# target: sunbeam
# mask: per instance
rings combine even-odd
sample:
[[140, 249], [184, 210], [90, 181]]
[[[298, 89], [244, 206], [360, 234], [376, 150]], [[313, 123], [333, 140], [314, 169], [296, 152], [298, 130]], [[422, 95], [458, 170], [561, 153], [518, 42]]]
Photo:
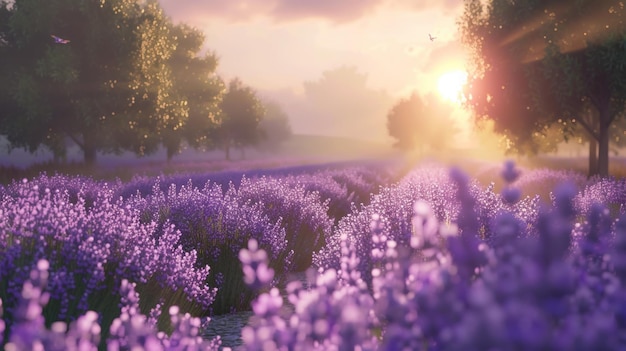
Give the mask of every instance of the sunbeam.
[[[505, 46], [524, 41], [527, 48], [526, 55], [522, 56], [521, 61], [527, 63], [543, 59], [545, 47], [550, 40], [556, 41], [562, 53], [574, 52], [586, 48], [590, 43], [599, 42], [622, 32], [626, 29], [626, 24], [623, 17], [624, 7], [624, 1], [613, 1], [613, 2], [601, 4], [595, 3], [583, 9], [574, 9], [574, 3], [556, 5], [539, 12], [504, 38], [499, 45]], [[546, 36], [546, 30], [540, 30], [546, 27], [554, 29], [550, 37]]]

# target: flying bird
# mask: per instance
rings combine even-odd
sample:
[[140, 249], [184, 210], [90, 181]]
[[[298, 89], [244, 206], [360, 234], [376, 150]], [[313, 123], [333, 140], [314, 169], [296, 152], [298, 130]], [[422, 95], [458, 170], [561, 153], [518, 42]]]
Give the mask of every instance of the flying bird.
[[70, 40], [64, 39], [59, 37], [55, 35], [51, 35], [51, 36], [54, 40], [55, 43], [60, 44], [66, 44], [70, 42]]
[[437, 38], [435, 37], [434, 37], [429, 33], [428, 35], [430, 40], [433, 41]]

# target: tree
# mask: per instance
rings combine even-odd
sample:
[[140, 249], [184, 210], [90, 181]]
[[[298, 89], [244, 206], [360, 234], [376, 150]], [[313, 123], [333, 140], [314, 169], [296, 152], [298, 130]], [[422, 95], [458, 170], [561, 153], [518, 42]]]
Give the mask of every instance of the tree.
[[[191, 147], [208, 149], [216, 147], [213, 137], [219, 124], [221, 110], [220, 103], [225, 92], [225, 85], [222, 79], [214, 73], [218, 64], [217, 56], [213, 52], [208, 52], [203, 55], [198, 54], [204, 41], [204, 36], [201, 31], [183, 24], [173, 27], [173, 34], [177, 40], [178, 45], [170, 60], [169, 64], [173, 71], [174, 86], [178, 94], [182, 95], [187, 102], [188, 116], [183, 126], [182, 133], [184, 138]], [[178, 141], [168, 152], [168, 159], [175, 153], [179, 151], [180, 145]]]
[[160, 143], [165, 147], [168, 161], [180, 150], [183, 138], [183, 127], [187, 120], [189, 109], [188, 101], [175, 83], [175, 73], [172, 64], [181, 56], [190, 55], [187, 51], [195, 48], [186, 47], [187, 41], [182, 37], [178, 38], [177, 34], [184, 36], [183, 29], [173, 26], [170, 19], [166, 16], [156, 0], [148, 0], [143, 6], [137, 28], [139, 38], [137, 50], [132, 53], [132, 68], [130, 72], [130, 85], [132, 94], [129, 106], [125, 114], [126, 118], [136, 121], [128, 129], [124, 129], [126, 135], [121, 140], [125, 142], [124, 146], [132, 150], [140, 156], [154, 152]]
[[[2, 106], [9, 106], [0, 117], [0, 134], [5, 134], [14, 147], [23, 146], [32, 151], [41, 145], [49, 147], [57, 156], [62, 157], [66, 151], [66, 137], [81, 147], [86, 164], [95, 164], [97, 152], [117, 152], [123, 149], [132, 149], [139, 153], [150, 151], [158, 143], [151, 138], [160, 112], [167, 111], [168, 116], [178, 116], [184, 112], [184, 106], [178, 106], [167, 99], [171, 83], [167, 77], [169, 73], [164, 65], [176, 46], [167, 32], [167, 20], [155, 1], [119, 0], [102, 1], [62, 0], [49, 1], [15, 0], [12, 4], [2, 3], [3, 23], [0, 27], [2, 40], [2, 76], [5, 87], [0, 93]], [[51, 35], [70, 40], [66, 44], [56, 42]]]
[[210, 137], [212, 130], [216, 128], [219, 112], [219, 104], [225, 88], [223, 81], [215, 73], [218, 62], [216, 55], [210, 52], [200, 56], [200, 51], [205, 37], [199, 30], [184, 24], [180, 24], [171, 28], [171, 34], [175, 40], [177, 45], [167, 64], [170, 69], [173, 83], [171, 97], [185, 106], [185, 115], [179, 115], [179, 119], [170, 118], [164, 121], [161, 129], [161, 141], [165, 147], [168, 161], [181, 150], [184, 138], [192, 147], [210, 146]]
[[[599, 1], [583, 0], [578, 1], [554, 0], [543, 1], [525, 0], [521, 1], [491, 0], [485, 5], [479, 0], [467, 0], [460, 23], [463, 41], [473, 53], [473, 67], [468, 79], [468, 105], [478, 118], [494, 119], [496, 131], [505, 133], [515, 144], [529, 143], [532, 135], [556, 123], [561, 123], [565, 138], [576, 134], [578, 130], [584, 130], [591, 142], [590, 147], [590, 174], [608, 175], [609, 155], [609, 129], [624, 109], [626, 95], [626, 48], [623, 44], [626, 39], [626, 25], [623, 20], [624, 6], [620, 1], [604, 0]], [[594, 160], [596, 142], [598, 155], [596, 167]]]
[[[337, 68], [323, 72], [322, 76], [319, 80], [304, 83], [306, 107], [316, 123], [311, 130], [315, 133], [381, 141], [386, 141], [388, 137], [385, 128], [385, 115], [393, 103], [393, 99], [385, 91], [375, 90], [367, 86], [367, 74], [360, 73], [355, 66], [342, 66]], [[356, 124], [360, 128], [355, 128]]]
[[452, 109], [450, 105], [446, 105], [443, 101], [434, 96], [430, 96], [426, 104], [415, 92], [408, 98], [401, 99], [393, 106], [387, 115], [387, 128], [390, 136], [396, 139], [395, 147], [405, 151], [417, 151], [421, 154], [429, 150], [432, 151], [445, 149], [454, 139], [455, 135], [458, 131], [451, 116]]
[[288, 116], [279, 104], [273, 101], [264, 101], [264, 107], [266, 112], [264, 117], [259, 126], [262, 136], [262, 140], [258, 147], [267, 150], [276, 150], [281, 143], [289, 139], [292, 135], [291, 125], [290, 125]]
[[230, 160], [230, 150], [233, 146], [240, 148], [244, 152], [245, 147], [255, 145], [261, 140], [261, 136], [259, 125], [263, 118], [265, 113], [263, 105], [257, 97], [256, 92], [251, 88], [243, 84], [240, 79], [234, 78], [229, 82], [228, 89], [220, 103], [221, 111], [221, 124], [219, 129], [217, 135], [225, 152], [226, 159]]

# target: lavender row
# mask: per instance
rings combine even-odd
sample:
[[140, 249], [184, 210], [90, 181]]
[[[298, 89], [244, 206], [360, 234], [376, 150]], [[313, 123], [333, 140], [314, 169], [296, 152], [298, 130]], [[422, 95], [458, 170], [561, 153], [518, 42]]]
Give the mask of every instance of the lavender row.
[[[325, 170], [309, 175], [292, 175], [282, 178], [264, 177], [251, 178], [243, 177], [236, 186], [232, 181], [224, 192], [221, 184], [209, 181], [201, 188], [195, 186], [191, 179], [181, 188], [171, 183], [167, 192], [162, 191], [161, 179], [157, 179], [153, 184], [152, 193], [145, 196], [138, 193], [128, 199], [128, 203], [140, 212], [142, 220], [147, 223], [154, 221], [160, 225], [166, 221], [173, 224], [182, 232], [181, 241], [184, 248], [198, 250], [201, 263], [210, 265], [213, 269], [213, 276], [209, 278], [210, 285], [220, 287], [215, 302], [207, 313], [216, 314], [248, 309], [252, 296], [243, 284], [236, 254], [253, 237], [269, 255], [272, 268], [277, 269], [277, 284], [290, 272], [303, 271], [311, 265], [312, 255], [324, 245], [335, 221], [330, 207], [332, 203], [343, 200], [341, 196], [347, 194], [348, 186], [360, 185], [362, 189], [373, 191], [380, 184], [368, 184], [364, 179], [371, 181], [382, 181], [384, 174], [379, 177], [364, 168], [353, 167], [343, 170]], [[322, 193], [318, 190], [339, 189], [337, 193]], [[344, 174], [341, 184], [332, 177]], [[365, 200], [365, 195], [351, 197]]]
[[[147, 315], [141, 313], [140, 300], [135, 284], [123, 278], [119, 291], [120, 298], [118, 304], [120, 312], [113, 320], [109, 328], [105, 329], [97, 312], [90, 310], [71, 322], [55, 321], [48, 326], [42, 312], [48, 306], [51, 296], [48, 290], [50, 279], [50, 263], [42, 258], [31, 271], [28, 279], [24, 283], [13, 318], [12, 328], [5, 333], [6, 324], [0, 318], [0, 345], [4, 345], [5, 350], [89, 351], [104, 349], [112, 351], [141, 349], [150, 351], [165, 350], [199, 350], [216, 351], [220, 349], [221, 341], [219, 337], [209, 340], [202, 339], [201, 330], [211, 319], [193, 317], [188, 313], [182, 313], [179, 307], [174, 305], [168, 308], [168, 314], [171, 330], [169, 334], [159, 331], [158, 324], [162, 306], [158, 305]], [[0, 298], [0, 317], [2, 317], [2, 302]]]
[[205, 283], [209, 274], [209, 267], [196, 265], [197, 254], [196, 250], [184, 251], [178, 243], [182, 233], [169, 224], [164, 225], [158, 237], [155, 223], [141, 223], [138, 211], [119, 200], [112, 200], [112, 190], [104, 186], [95, 196], [91, 205], [87, 206], [81, 194], [72, 202], [68, 193], [59, 190], [41, 189], [37, 185], [24, 180], [12, 195], [6, 194], [0, 199], [0, 297], [4, 302], [7, 328], [11, 327], [21, 294], [21, 289], [39, 260], [46, 260], [49, 265], [49, 283], [47, 287], [50, 300], [43, 312], [47, 321], [59, 321], [69, 322], [88, 309], [100, 311], [103, 325], [108, 327], [115, 316], [119, 296], [116, 292], [124, 279], [137, 283], [139, 291], [152, 291], [157, 289], [161, 292], [157, 301], [145, 301], [154, 304], [159, 303], [166, 307], [178, 305], [189, 311], [207, 309], [215, 299], [216, 290]]
[[[252, 238], [258, 239], [264, 249], [271, 253], [272, 266], [281, 274], [308, 267], [313, 251], [323, 245], [333, 223], [330, 217], [328, 203], [340, 200], [334, 197], [321, 198], [319, 189], [336, 187], [345, 190], [346, 186], [327, 177], [328, 173], [339, 174], [341, 169], [325, 169], [320, 182], [312, 175], [303, 176], [293, 175], [280, 179], [266, 177], [235, 180], [224, 192], [221, 184], [209, 181], [200, 189], [189, 180], [185, 186], [168, 185], [165, 192], [160, 179], [152, 179], [152, 192], [144, 196], [139, 192], [126, 197], [119, 196], [124, 185], [119, 182], [106, 183], [82, 177], [50, 176], [42, 175], [30, 181], [16, 182], [0, 190], [0, 297], [4, 302], [7, 334], [12, 327], [20, 297], [20, 290], [39, 260], [48, 261], [50, 280], [48, 286], [49, 300], [42, 312], [47, 325], [57, 320], [70, 323], [87, 310], [97, 311], [105, 337], [113, 320], [118, 314], [119, 288], [122, 281], [132, 281], [143, 296], [140, 312], [146, 314], [155, 306], [166, 308], [176, 305], [183, 311], [198, 315], [207, 315], [248, 308], [253, 295], [244, 285], [237, 253]], [[381, 181], [385, 178], [369, 174], [361, 177]], [[367, 172], [363, 169], [350, 174], [358, 176]], [[165, 315], [159, 322], [166, 325], [168, 321]], [[359, 177], [354, 183], [364, 182]]]
[[[521, 218], [518, 209], [521, 191], [512, 185], [519, 174], [510, 163], [503, 171], [506, 185], [500, 196], [501, 207], [491, 219], [489, 237], [481, 231], [480, 200], [467, 177], [457, 170], [434, 177], [437, 170], [428, 170], [431, 181], [439, 183], [452, 182], [451, 188], [429, 188], [428, 194], [439, 191], [449, 199], [454, 219], [442, 224], [440, 217], [448, 212], [447, 207], [432, 206], [422, 197], [410, 207], [410, 232], [407, 239], [390, 227], [400, 228], [397, 223], [376, 214], [370, 218], [369, 236], [372, 244], [370, 252], [364, 252], [348, 230], [338, 235], [338, 265], [311, 271], [307, 288], [295, 281], [288, 286], [290, 303], [294, 305], [291, 315], [275, 289], [263, 294], [253, 302], [255, 315], [251, 324], [242, 331], [244, 350], [518, 350], [622, 350], [626, 347], [626, 215], [622, 212], [617, 219], [604, 203], [596, 202], [582, 213], [577, 199], [587, 194], [579, 192], [571, 182], [558, 185], [551, 194], [552, 203], [538, 205], [532, 220]], [[259, 287], [272, 276], [263, 270], [263, 257], [253, 242], [240, 256], [246, 270]], [[602, 186], [612, 200], [623, 196], [621, 182], [605, 181]], [[361, 259], [369, 260], [369, 283], [364, 276]], [[412, 182], [421, 179], [421, 175], [411, 175]]]
[[[585, 323], [600, 323], [606, 329], [585, 331], [581, 345], [593, 345], [607, 329], [620, 337], [607, 339], [608, 349], [622, 348], [621, 329], [603, 319], [575, 314], [590, 310], [595, 303], [602, 303], [618, 321], [623, 308], [614, 291], [621, 291], [619, 246], [624, 227], [613, 216], [623, 214], [624, 183], [618, 180], [595, 181], [579, 192], [567, 187], [551, 194], [552, 204], [541, 204], [538, 198], [519, 199], [520, 191], [510, 186], [497, 195], [490, 186], [485, 190], [456, 171], [451, 177], [443, 168], [432, 167], [415, 170], [401, 182], [383, 188], [366, 203], [352, 206], [353, 211], [326, 235], [325, 250], [313, 257], [321, 268], [318, 274], [311, 273], [311, 289], [292, 284], [289, 288], [296, 313], [282, 317], [282, 300], [277, 294], [275, 272], [293, 269], [290, 252], [285, 255], [288, 240], [272, 244], [271, 239], [286, 233], [283, 216], [297, 223], [291, 228], [304, 228], [310, 215], [318, 213], [321, 223], [330, 223], [320, 192], [303, 191], [304, 187], [289, 177], [248, 179], [225, 190], [209, 182], [201, 189], [191, 183], [162, 190], [161, 184], [153, 184], [152, 193], [114, 200], [114, 186], [101, 185], [89, 205], [83, 196], [86, 190], [78, 190], [75, 200], [66, 192], [41, 189], [35, 181], [3, 189], [2, 204], [14, 204], [1, 214], [3, 228], [13, 225], [2, 242], [29, 257], [15, 266], [27, 284], [31, 269], [46, 256], [51, 255], [50, 276], [66, 263], [64, 274], [72, 273], [79, 263], [61, 261], [68, 252], [82, 252], [80, 245], [56, 257], [47, 236], [41, 235], [28, 246], [12, 240], [19, 235], [31, 238], [34, 228], [43, 233], [55, 232], [59, 221], [77, 233], [109, 232], [110, 228], [145, 228], [142, 236], [154, 240], [140, 241], [131, 252], [124, 251], [119, 255], [128, 262], [144, 262], [133, 255], [154, 243], [169, 242], [170, 256], [153, 257], [158, 264], [130, 268], [106, 286], [118, 296], [106, 303], [116, 305], [126, 273], [143, 296], [134, 314], [150, 314], [155, 327], [159, 309], [181, 305], [181, 309], [205, 308], [194, 289], [180, 289], [182, 278], [189, 278], [188, 270], [206, 273], [194, 281], [209, 281], [219, 265], [203, 266], [201, 253], [230, 250], [231, 257], [253, 239], [261, 244], [242, 258], [244, 269], [238, 276], [255, 290], [262, 286], [273, 290], [260, 296], [252, 305], [257, 316], [243, 334], [249, 348], [272, 344], [289, 349], [330, 348], [395, 349], [419, 345], [427, 350], [484, 349], [473, 344], [483, 342], [491, 348], [565, 349], [567, 332], [550, 328], [530, 344], [510, 344], [512, 336], [487, 336], [472, 325], [492, 316], [482, 314], [487, 305], [472, 305], [474, 297], [492, 294], [493, 309], [508, 316], [519, 312], [516, 307], [534, 312], [524, 323], [554, 326], [566, 316], [569, 329], [579, 331]], [[17, 293], [22, 284], [13, 282], [12, 297], [2, 295], [6, 308], [7, 331], [12, 329], [20, 305], [34, 294]], [[234, 235], [226, 245], [201, 244], [212, 237], [201, 235], [203, 230], [215, 229], [217, 238], [259, 226], [273, 234]], [[151, 341], [155, 349], [167, 349], [168, 338], [148, 327], [136, 341], [118, 341], [124, 343]], [[39, 301], [47, 322], [56, 321], [54, 283], [50, 283], [50, 304]], [[104, 332], [100, 340], [116, 335], [135, 335], [140, 332], [108, 328], [108, 324], [100, 315], [96, 321]], [[154, 292], [155, 287], [173, 290], [169, 301], [161, 301], [141, 291]], [[52, 193], [57, 194], [62, 211], [50, 210], [44, 199]], [[140, 281], [155, 265], [159, 279], [177, 271], [170, 279]], [[510, 184], [518, 175], [510, 163], [503, 173]], [[90, 215], [97, 219], [72, 221], [75, 213]], [[222, 279], [236, 275], [233, 263]], [[594, 203], [594, 196], [599, 196], [608, 205]], [[93, 314], [86, 314], [88, 322], [95, 326]], [[218, 218], [214, 229], [204, 224]], [[551, 289], [566, 289], [552, 297]], [[215, 291], [204, 286], [213, 300]], [[204, 247], [196, 257], [194, 247]], [[83, 283], [85, 274], [73, 278]], [[256, 191], [268, 193], [255, 199]], [[198, 348], [217, 347], [215, 342]], [[516, 308], [502, 312], [513, 302]], [[560, 314], [552, 316], [553, 304]], [[298, 208], [296, 198], [305, 199]], [[347, 189], [346, 185], [327, 188]], [[104, 307], [87, 305], [90, 310]], [[42, 214], [30, 220], [31, 213]], [[75, 317], [64, 320], [71, 325]], [[126, 325], [132, 329], [142, 323]], [[284, 205], [285, 212], [274, 210]], [[41, 202], [44, 207], [31, 209]]]

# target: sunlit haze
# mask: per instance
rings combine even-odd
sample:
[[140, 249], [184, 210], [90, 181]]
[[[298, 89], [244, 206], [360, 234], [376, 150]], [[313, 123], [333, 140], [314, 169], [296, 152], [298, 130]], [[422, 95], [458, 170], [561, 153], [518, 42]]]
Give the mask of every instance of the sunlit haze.
[[[437, 92], [438, 77], [447, 72], [465, 69], [465, 55], [455, 23], [463, 8], [461, 0], [431, 1], [388, 0], [346, 1], [325, 0], [315, 1], [288, 1], [284, 0], [244, 1], [219, 0], [213, 1], [173, 0], [159, 0], [167, 13], [176, 22], [185, 22], [202, 30], [206, 34], [205, 48], [214, 52], [221, 58], [216, 72], [226, 79], [237, 76], [264, 96], [280, 103], [289, 115], [294, 133], [309, 134], [321, 134], [378, 140], [390, 143], [386, 130], [386, 113], [399, 98], [409, 96], [413, 90], [424, 96]], [[334, 121], [320, 120], [323, 111], [315, 108], [305, 89], [305, 82], [319, 82], [325, 72], [335, 70], [343, 66], [354, 67], [358, 73], [364, 75], [366, 88], [381, 93], [370, 99], [371, 108], [361, 111], [357, 123], [368, 128], [354, 128], [355, 122], [347, 115], [345, 123], [336, 120], [340, 116], [333, 116]], [[340, 92], [344, 88], [337, 85], [336, 90]], [[430, 40], [429, 33], [436, 39]]]
[[460, 70], [455, 70], [453, 71], [447, 72], [440, 76], [437, 84], [438, 90], [442, 97], [447, 100], [452, 102], [459, 103], [461, 102], [462, 94], [463, 87], [467, 81], [467, 72]]

